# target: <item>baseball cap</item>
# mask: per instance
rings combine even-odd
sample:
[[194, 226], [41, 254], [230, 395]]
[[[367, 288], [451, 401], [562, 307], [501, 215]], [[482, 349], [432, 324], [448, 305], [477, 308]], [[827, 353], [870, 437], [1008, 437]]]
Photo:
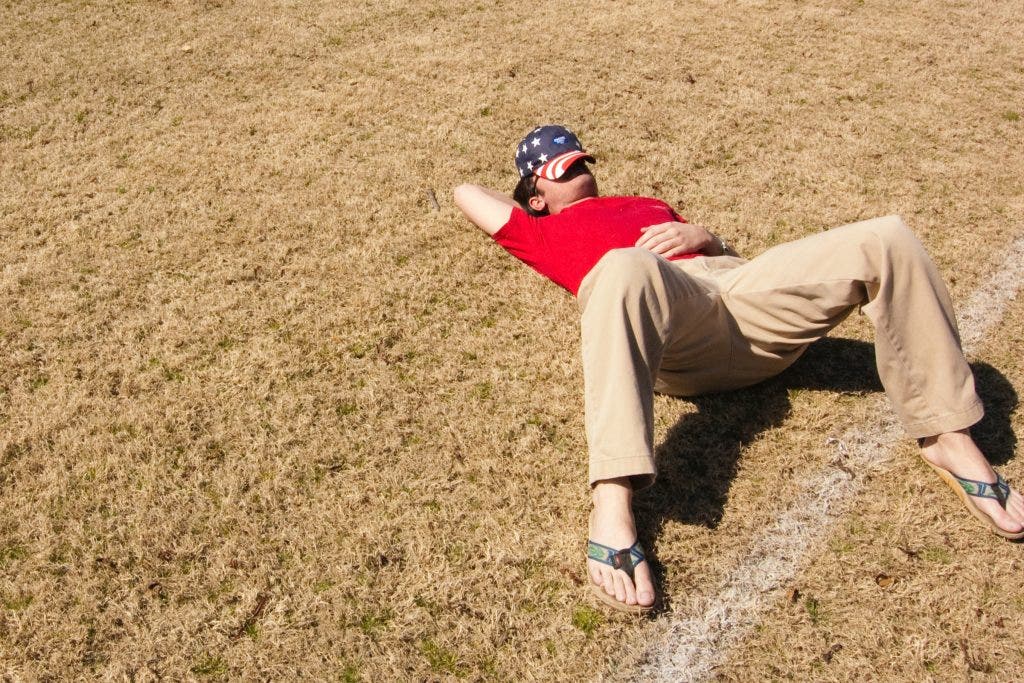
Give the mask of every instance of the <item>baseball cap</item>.
[[551, 180], [559, 179], [571, 165], [581, 158], [595, 163], [594, 157], [585, 152], [577, 136], [568, 129], [559, 125], [544, 125], [536, 128], [526, 135], [516, 148], [515, 163], [521, 178], [526, 177], [531, 174]]

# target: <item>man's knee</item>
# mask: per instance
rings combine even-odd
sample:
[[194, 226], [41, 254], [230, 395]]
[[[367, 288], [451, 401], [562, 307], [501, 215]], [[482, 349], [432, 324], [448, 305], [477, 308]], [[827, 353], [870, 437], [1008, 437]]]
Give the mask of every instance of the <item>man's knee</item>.
[[661, 265], [659, 257], [652, 252], [646, 249], [634, 247], [610, 250], [601, 258], [595, 268], [596, 273], [603, 279], [614, 280], [626, 282], [634, 282], [644, 279], [648, 276], [660, 273]]
[[872, 221], [872, 231], [885, 246], [894, 247], [898, 250], [911, 245], [920, 249], [920, 243], [918, 239], [899, 215], [890, 215]]
[[840, 230], [849, 230], [845, 234], [849, 240], [846, 244], [847, 248], [865, 249], [874, 254], [879, 248], [881, 253], [889, 254], [898, 259], [904, 257], [917, 258], [924, 255], [924, 249], [917, 237], [898, 214], [863, 221], [846, 226]]
[[603, 265], [608, 268], [619, 268], [632, 269], [638, 267], [644, 267], [649, 264], [657, 264], [659, 258], [654, 253], [646, 249], [637, 247], [631, 247], [629, 248], [621, 248], [609, 250], [599, 261], [599, 265]]
[[644, 248], [624, 248], [611, 250], [604, 255], [586, 277], [580, 289], [579, 302], [583, 307], [594, 293], [600, 292], [600, 297], [604, 300], [610, 297], [617, 299], [631, 299], [644, 296], [657, 287], [657, 283], [664, 282], [663, 268], [668, 262]]

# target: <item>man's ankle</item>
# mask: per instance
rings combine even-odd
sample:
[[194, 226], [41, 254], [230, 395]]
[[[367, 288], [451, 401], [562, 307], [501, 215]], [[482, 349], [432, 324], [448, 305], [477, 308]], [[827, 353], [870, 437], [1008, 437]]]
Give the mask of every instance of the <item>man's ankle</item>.
[[629, 477], [621, 477], [617, 478], [600, 480], [595, 483], [592, 488], [592, 500], [595, 505], [602, 504], [630, 504], [632, 497], [632, 489], [631, 482]]

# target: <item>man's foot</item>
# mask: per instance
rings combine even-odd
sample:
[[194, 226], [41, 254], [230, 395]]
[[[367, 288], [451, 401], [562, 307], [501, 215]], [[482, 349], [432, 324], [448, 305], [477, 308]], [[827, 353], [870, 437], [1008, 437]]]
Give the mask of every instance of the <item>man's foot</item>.
[[[631, 505], [632, 489], [627, 478], [600, 481], [593, 487], [592, 496], [594, 507], [590, 516], [590, 539], [599, 544], [616, 549], [630, 548], [637, 539]], [[588, 558], [588, 571], [596, 590], [603, 590], [606, 595], [625, 606], [632, 607], [649, 607], [655, 602], [655, 592], [649, 562], [644, 561], [635, 566], [634, 573], [635, 586], [625, 571]]]
[[[983, 482], [995, 486], [997, 475], [966, 430], [924, 438], [922, 442], [922, 457], [932, 466], [961, 479]], [[990, 524], [998, 534], [1011, 537], [1024, 532], [1024, 497], [1011, 488], [1005, 502], [1005, 509], [998, 498], [968, 496], [954, 479], [943, 477], [965, 502], [969, 509], [973, 506], [972, 513]]]

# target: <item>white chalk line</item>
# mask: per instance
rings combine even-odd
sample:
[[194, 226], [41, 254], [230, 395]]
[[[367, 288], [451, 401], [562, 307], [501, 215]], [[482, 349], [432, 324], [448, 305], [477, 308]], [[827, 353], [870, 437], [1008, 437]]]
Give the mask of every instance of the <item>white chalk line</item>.
[[[711, 595], [696, 597], [687, 611], [669, 622], [664, 636], [647, 652], [646, 662], [635, 675], [635, 681], [696, 681], [708, 679], [716, 666], [723, 662], [730, 649], [744, 639], [777, 598], [776, 592], [790, 582], [804, 565], [810, 549], [818, 544], [841, 516], [861, 486], [863, 476], [853, 477], [848, 470], [886, 469], [893, 459], [893, 447], [904, 433], [884, 396], [873, 397], [880, 420], [871, 430], [851, 429], [835, 442], [836, 456], [829, 466], [801, 484], [799, 490], [808, 493], [791, 506], [753, 543], [742, 562], [726, 575]], [[1009, 303], [1014, 300], [1024, 273], [1024, 234], [1013, 242], [993, 274], [977, 289], [958, 316], [965, 353], [970, 354], [1001, 319]]]

